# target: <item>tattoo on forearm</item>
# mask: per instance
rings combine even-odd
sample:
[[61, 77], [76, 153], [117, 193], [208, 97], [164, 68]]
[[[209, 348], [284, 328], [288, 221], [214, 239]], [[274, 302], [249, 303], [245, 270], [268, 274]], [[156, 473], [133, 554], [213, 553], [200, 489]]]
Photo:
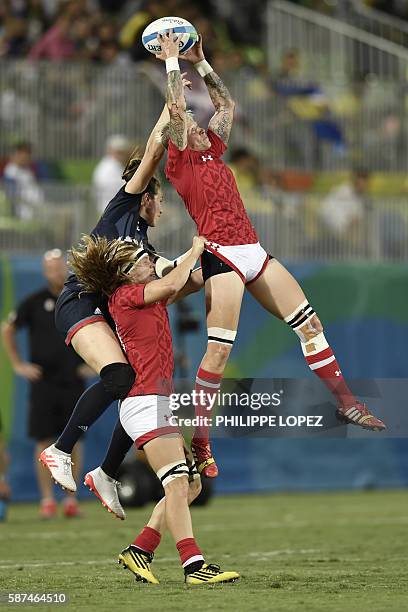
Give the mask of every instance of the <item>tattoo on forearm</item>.
[[168, 79], [167, 98], [168, 106], [170, 106], [178, 101], [183, 94], [183, 89], [181, 73], [179, 70], [175, 70], [168, 73]]
[[184, 145], [185, 129], [185, 111], [180, 109], [179, 102], [182, 96], [184, 96], [182, 80], [180, 71], [172, 71], [168, 73], [167, 102], [170, 116], [169, 131], [169, 135], [171, 139], [178, 148], [182, 148]]
[[233, 101], [230, 92], [216, 72], [211, 72], [204, 77], [205, 82], [210, 96], [216, 110], [214, 117], [210, 120], [209, 128], [213, 130], [225, 143], [228, 141], [232, 125], [233, 117]]
[[227, 103], [232, 103], [232, 98], [230, 93], [228, 89], [225, 85], [220, 77], [213, 71], [206, 75], [204, 79], [212, 101], [214, 105], [217, 110], [223, 106]]

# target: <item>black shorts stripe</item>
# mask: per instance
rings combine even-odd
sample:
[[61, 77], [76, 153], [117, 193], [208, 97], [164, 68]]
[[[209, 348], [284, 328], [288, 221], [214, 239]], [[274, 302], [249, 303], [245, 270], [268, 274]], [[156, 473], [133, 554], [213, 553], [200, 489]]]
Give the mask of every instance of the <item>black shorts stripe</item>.
[[208, 336], [208, 340], [213, 340], [217, 342], [233, 345], [234, 343], [234, 341], [217, 337], [215, 336]]

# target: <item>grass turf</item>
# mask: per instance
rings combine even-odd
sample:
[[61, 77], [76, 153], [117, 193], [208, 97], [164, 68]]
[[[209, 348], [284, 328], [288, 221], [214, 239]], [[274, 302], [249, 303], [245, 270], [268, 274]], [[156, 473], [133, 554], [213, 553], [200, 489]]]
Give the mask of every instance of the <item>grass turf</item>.
[[[166, 536], [157, 553], [153, 568], [161, 582], [159, 586], [136, 583], [132, 574], [115, 564], [117, 553], [132, 541], [148, 515], [150, 507], [129, 511], [126, 522], [117, 521], [96, 503], [83, 504], [85, 518], [68, 520], [60, 518], [45, 523], [37, 518], [37, 507], [32, 505], [15, 505], [10, 508], [8, 522], [0, 524], [0, 592], [66, 592], [69, 598], [68, 606], [36, 604], [23, 608], [99, 611], [147, 611], [195, 609], [203, 610], [272, 611], [378, 612], [406, 610], [408, 604], [407, 493], [402, 491], [357, 493], [249, 495], [217, 498], [208, 507], [192, 509], [197, 539], [209, 561], [219, 563], [225, 568], [241, 571], [241, 581], [233, 584], [185, 588], [176, 552], [170, 537]], [[0, 611], [17, 608], [0, 604]]]

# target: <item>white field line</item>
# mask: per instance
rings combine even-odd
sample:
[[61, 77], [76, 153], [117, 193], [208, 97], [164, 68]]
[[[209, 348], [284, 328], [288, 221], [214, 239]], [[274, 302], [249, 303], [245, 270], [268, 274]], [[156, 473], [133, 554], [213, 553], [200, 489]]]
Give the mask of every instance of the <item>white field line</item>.
[[[66, 561], [42, 562], [27, 563], [23, 562], [17, 564], [13, 561], [7, 562], [8, 561], [0, 558], [0, 569], [34, 568], [38, 568], [52, 566], [65, 566], [88, 565], [115, 565], [115, 560], [111, 558], [109, 559]], [[300, 555], [319, 554], [321, 551], [317, 549], [285, 549], [281, 550], [254, 552], [248, 553], [253, 561], [263, 561], [275, 557], [290, 555]], [[165, 563], [178, 561], [176, 555], [173, 557], [166, 557], [156, 558], [154, 563]], [[233, 555], [234, 560], [240, 558], [247, 559], [247, 555], [239, 556]], [[225, 554], [220, 557], [226, 559], [230, 559], [231, 555]]]
[[[0, 540], [10, 541], [14, 539], [31, 539], [35, 540], [46, 539], [58, 539], [63, 535], [64, 540], [65, 539], [69, 538], [78, 540], [78, 532], [74, 530], [70, 531], [67, 530], [63, 532], [61, 531], [29, 532], [25, 532], [21, 530], [14, 532], [8, 528], [7, 534], [0, 534]], [[106, 532], [104, 529], [98, 530], [86, 531], [86, 536], [97, 537], [103, 536]], [[81, 540], [84, 534], [81, 534]]]
[[[353, 527], [358, 525], [367, 526], [369, 520], [369, 525], [408, 524], [408, 516], [386, 517], [366, 517], [365, 519], [357, 520], [352, 516], [349, 518], [339, 518], [324, 522], [317, 518], [316, 521], [271, 521], [262, 523], [262, 529], [273, 529], [292, 528], [290, 529], [320, 527], [326, 525], [332, 527], [353, 525]], [[208, 524], [197, 527], [197, 531], [225, 531], [225, 526], [221, 524]], [[237, 531], [242, 530], [247, 531], [248, 527], [245, 525], [235, 525], [233, 530]]]

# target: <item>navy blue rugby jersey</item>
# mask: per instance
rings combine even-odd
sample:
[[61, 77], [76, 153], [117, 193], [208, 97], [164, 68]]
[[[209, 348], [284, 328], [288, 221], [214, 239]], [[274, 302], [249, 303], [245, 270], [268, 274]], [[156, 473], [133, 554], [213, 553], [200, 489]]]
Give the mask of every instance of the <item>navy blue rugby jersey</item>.
[[[130, 237], [141, 241], [152, 250], [155, 250], [148, 242], [148, 238], [147, 234], [148, 226], [145, 220], [139, 216], [142, 194], [132, 194], [125, 192], [125, 184], [109, 203], [94, 229], [90, 233], [95, 236], [101, 236], [110, 239], [108, 240], [120, 238], [124, 239]], [[80, 292], [81, 288], [74, 274], [70, 274], [65, 284], [68, 289], [76, 293]]]

